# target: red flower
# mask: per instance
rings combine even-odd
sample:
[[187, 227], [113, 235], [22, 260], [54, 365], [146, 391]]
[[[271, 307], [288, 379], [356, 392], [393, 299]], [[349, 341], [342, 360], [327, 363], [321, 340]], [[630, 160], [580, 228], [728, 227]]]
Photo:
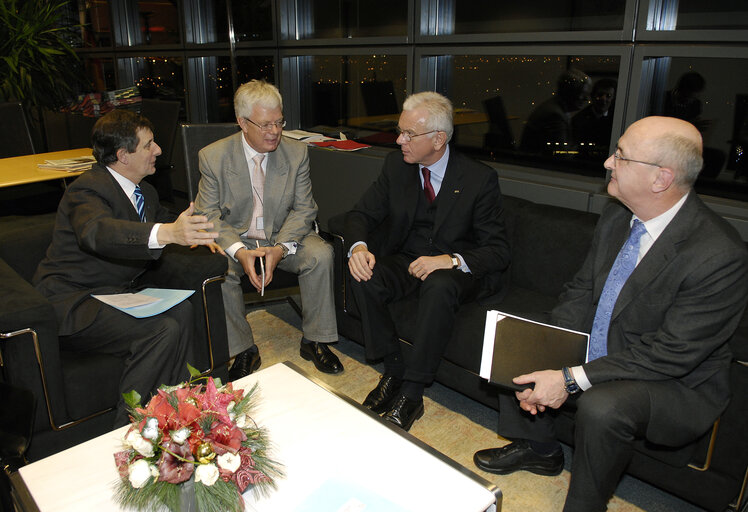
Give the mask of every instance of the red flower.
[[241, 443], [247, 439], [246, 434], [240, 429], [234, 425], [215, 422], [212, 426], [210, 433], [205, 435], [205, 439], [212, 441], [212, 443], [217, 454], [222, 454], [226, 451], [230, 451], [233, 453], [237, 453], [241, 447]]
[[126, 450], [124, 451], [116, 452], [114, 455], [115, 463], [117, 467], [119, 474], [122, 479], [128, 479], [128, 463], [129, 465], [131, 450]]
[[[194, 464], [191, 462], [183, 462], [170, 453], [165, 450], [162, 453], [157, 465], [159, 470], [159, 480], [175, 484], [183, 482], [189, 479], [194, 471]], [[188, 444], [179, 445], [170, 441], [162, 446], [172, 452], [189, 461], [195, 461]]]

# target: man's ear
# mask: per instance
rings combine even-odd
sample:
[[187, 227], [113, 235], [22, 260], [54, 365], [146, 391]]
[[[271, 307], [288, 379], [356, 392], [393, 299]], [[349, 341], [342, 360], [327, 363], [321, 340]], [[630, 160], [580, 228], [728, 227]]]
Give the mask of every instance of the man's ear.
[[675, 173], [671, 168], [662, 167], [658, 169], [656, 177], [652, 185], [652, 191], [656, 193], [662, 192], [670, 188], [674, 184], [675, 180]]
[[129, 160], [129, 154], [125, 148], [119, 148], [116, 153], [117, 157], [117, 161], [123, 164], [123, 165], [127, 165]]
[[437, 131], [433, 138], [433, 145], [435, 150], [440, 150], [446, 143], [447, 137], [445, 132], [441, 131]]

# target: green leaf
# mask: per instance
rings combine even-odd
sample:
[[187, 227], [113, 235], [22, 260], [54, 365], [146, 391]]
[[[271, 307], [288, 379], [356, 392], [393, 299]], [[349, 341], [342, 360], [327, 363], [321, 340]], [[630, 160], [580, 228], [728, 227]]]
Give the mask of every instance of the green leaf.
[[187, 367], [190, 375], [192, 378], [196, 378], [200, 376], [202, 374], [199, 370], [187, 363]]
[[132, 390], [127, 393], [123, 393], [123, 397], [126, 405], [131, 409], [140, 408], [141, 406], [141, 396], [136, 390]]

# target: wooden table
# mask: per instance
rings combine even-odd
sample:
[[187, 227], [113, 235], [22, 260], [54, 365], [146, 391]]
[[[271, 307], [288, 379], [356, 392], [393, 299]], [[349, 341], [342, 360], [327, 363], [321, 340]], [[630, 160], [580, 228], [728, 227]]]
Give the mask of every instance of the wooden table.
[[70, 172], [38, 168], [38, 164], [43, 163], [47, 160], [52, 160], [74, 158], [86, 156], [91, 156], [92, 152], [91, 148], [82, 148], [62, 151], [43, 153], [0, 159], [0, 188], [9, 187], [53, 180], [62, 180], [80, 175], [83, 171]]
[[[389, 424], [351, 399], [330, 389], [290, 363], [274, 365], [236, 381], [234, 385], [246, 389], [259, 382], [260, 398], [253, 418], [268, 431], [273, 448], [273, 457], [284, 465], [285, 477], [277, 481], [278, 488], [266, 498], [255, 497], [251, 490], [244, 494], [245, 510], [253, 512], [362, 510], [364, 505], [367, 512], [411, 512], [427, 510], [431, 512], [496, 512], [501, 507], [501, 493], [496, 486], [406, 433]], [[121, 510], [113, 500], [113, 484], [119, 479], [112, 454], [120, 449], [122, 436], [128, 427], [122, 428], [21, 468], [20, 474], [40, 511]]]

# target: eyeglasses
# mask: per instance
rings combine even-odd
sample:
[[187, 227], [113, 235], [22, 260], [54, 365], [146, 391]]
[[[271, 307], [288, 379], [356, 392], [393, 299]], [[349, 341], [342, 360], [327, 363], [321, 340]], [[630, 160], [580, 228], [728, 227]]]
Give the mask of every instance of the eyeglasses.
[[661, 165], [656, 163], [646, 162], [644, 161], [625, 158], [621, 156], [617, 153], [614, 153], [612, 156], [616, 162], [620, 161], [627, 162], [638, 163], [651, 166], [660, 167], [661, 167]]
[[244, 117], [245, 120], [252, 124], [256, 126], [263, 132], [270, 132], [274, 126], [275, 127], [281, 129], [286, 126], [286, 120], [282, 119], [274, 122], [268, 122], [261, 125], [257, 123], [246, 117]]
[[413, 138], [433, 133], [440, 131], [441, 130], [430, 130], [432, 131], [416, 134], [406, 131], [402, 130], [399, 126], [395, 128], [398, 137], [402, 136], [406, 142], [410, 142]]

